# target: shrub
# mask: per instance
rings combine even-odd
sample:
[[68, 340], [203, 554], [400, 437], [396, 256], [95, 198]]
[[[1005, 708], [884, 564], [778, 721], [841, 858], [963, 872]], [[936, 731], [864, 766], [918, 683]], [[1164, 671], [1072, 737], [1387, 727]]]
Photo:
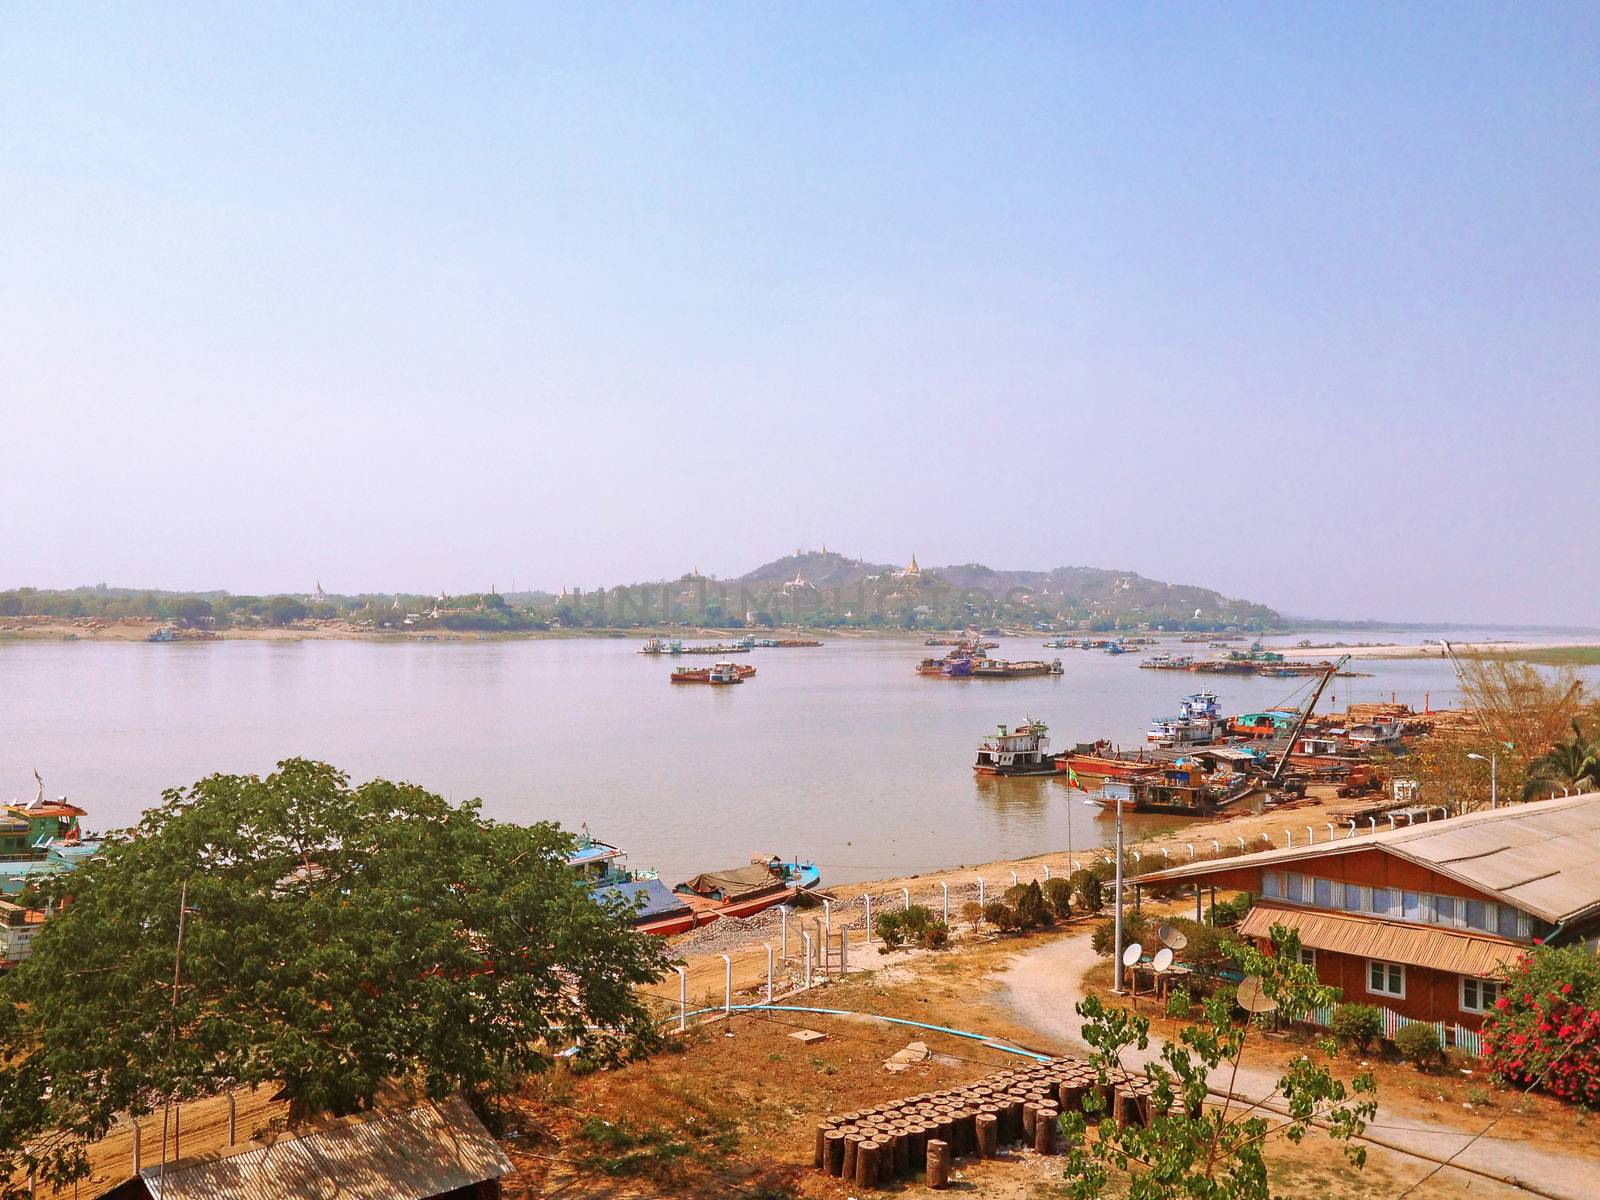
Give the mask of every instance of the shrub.
[[1524, 1087], [1535, 1082], [1554, 1096], [1588, 1106], [1600, 1105], [1600, 961], [1581, 947], [1556, 948], [1540, 947], [1523, 956], [1509, 972], [1495, 1005], [1486, 1016], [1482, 1027], [1484, 1059], [1499, 1081]]
[[963, 905], [960, 913], [962, 920], [966, 921], [971, 931], [976, 932], [980, 923], [984, 920], [985, 912], [984, 906], [974, 901], [969, 901]]
[[1089, 913], [1099, 913], [1103, 907], [1101, 880], [1091, 871], [1081, 869], [1073, 873], [1069, 878], [1074, 898], [1081, 909]]
[[1444, 1057], [1438, 1031], [1433, 1025], [1422, 1022], [1415, 1022], [1399, 1028], [1394, 1039], [1397, 1050], [1406, 1061], [1420, 1070], [1441, 1063]]
[[[1032, 881], [1007, 891], [1007, 902], [1011, 904], [1017, 915], [1019, 927], [1025, 929], [1050, 926], [1054, 921], [1038, 881]], [[1012, 892], [1017, 892], [1016, 898], [1012, 899]]]
[[1231, 928], [1237, 925], [1253, 905], [1253, 895], [1245, 891], [1229, 900], [1218, 902], [1208, 911], [1207, 918], [1209, 924], [1215, 927]]
[[930, 909], [922, 905], [910, 905], [901, 911], [902, 924], [909, 939], [920, 941], [934, 919]]
[[1068, 879], [1054, 877], [1045, 881], [1042, 888], [1046, 900], [1054, 916], [1058, 919], [1064, 920], [1070, 917], [1072, 909], [1072, 889]]
[[886, 949], [898, 948], [907, 939], [903, 912], [892, 911], [878, 914], [875, 923], [876, 933]]
[[[1135, 942], [1143, 943], [1153, 932], [1143, 917], [1131, 911], [1125, 911], [1123, 915], [1123, 941], [1124, 947]], [[1096, 954], [1109, 957], [1114, 951], [1115, 923], [1114, 917], [1105, 920], [1098, 924], [1091, 935], [1091, 945]]]
[[1331, 1027], [1335, 1038], [1361, 1052], [1367, 1051], [1380, 1036], [1383, 1028], [1382, 1015], [1376, 1007], [1363, 1004], [1338, 1004], [1334, 1010]]
[[984, 920], [1002, 932], [1010, 932], [1020, 927], [1014, 910], [1001, 900], [994, 900], [987, 903], [983, 910]]
[[1191, 1012], [1193, 1001], [1189, 989], [1183, 985], [1176, 985], [1169, 990], [1166, 1006], [1166, 1014], [1169, 1018], [1178, 1019], [1186, 1019]]
[[921, 935], [922, 946], [927, 949], [934, 950], [943, 949], [948, 945], [950, 933], [947, 923], [941, 920], [930, 922]]

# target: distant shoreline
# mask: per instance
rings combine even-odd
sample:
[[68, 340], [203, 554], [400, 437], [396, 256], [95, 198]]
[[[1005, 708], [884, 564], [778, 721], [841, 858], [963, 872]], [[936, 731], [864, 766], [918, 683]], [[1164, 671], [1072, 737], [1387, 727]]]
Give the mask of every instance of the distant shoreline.
[[[920, 643], [931, 634], [926, 630], [908, 631], [903, 629], [780, 627], [755, 630], [704, 627], [578, 628], [490, 631], [432, 629], [396, 631], [358, 627], [339, 619], [310, 619], [283, 627], [229, 628], [180, 636], [174, 644], [216, 641], [360, 641], [378, 643], [418, 643], [542, 640], [643, 640], [652, 636], [691, 640], [732, 641], [745, 636], [800, 636], [839, 641], [883, 639]], [[158, 629], [170, 627], [170, 622], [130, 618], [107, 622], [89, 618], [12, 617], [0, 619], [0, 641], [50, 641], [145, 642]], [[1600, 666], [1600, 634], [1588, 640], [1498, 641], [1454, 644], [1459, 653], [1497, 656], [1546, 665]], [[1437, 644], [1327, 644], [1308, 647], [1274, 647], [1288, 659], [1321, 660], [1348, 653], [1354, 661], [1441, 658], [1443, 651]], [[1005, 637], [1001, 644], [1029, 645], [1032, 634]], [[1180, 634], [1156, 634], [1162, 646], [1178, 646]]]

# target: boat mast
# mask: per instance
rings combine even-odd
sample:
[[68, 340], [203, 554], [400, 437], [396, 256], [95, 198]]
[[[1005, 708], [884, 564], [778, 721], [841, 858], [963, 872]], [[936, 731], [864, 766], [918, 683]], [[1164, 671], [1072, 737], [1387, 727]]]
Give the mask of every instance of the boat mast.
[[1346, 654], [1326, 669], [1308, 701], [1302, 708], [1281, 754], [1269, 779], [1269, 786], [1277, 786], [1281, 779], [1293, 747], [1327, 684], [1349, 660], [1350, 656]]

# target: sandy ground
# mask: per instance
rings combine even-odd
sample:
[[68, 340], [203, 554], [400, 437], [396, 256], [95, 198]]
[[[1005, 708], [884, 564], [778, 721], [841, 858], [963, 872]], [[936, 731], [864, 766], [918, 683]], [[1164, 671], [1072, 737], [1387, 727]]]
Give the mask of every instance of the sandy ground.
[[[1288, 658], [1319, 661], [1347, 653], [1353, 660], [1429, 658], [1445, 658], [1445, 652], [1437, 643], [1353, 646], [1328, 645], [1306, 648], [1292, 647], [1271, 647]], [[1540, 642], [1502, 641], [1475, 643], [1451, 642], [1457, 654], [1534, 652], [1566, 649], [1600, 643], [1600, 638], [1570, 638], [1565, 640]]]

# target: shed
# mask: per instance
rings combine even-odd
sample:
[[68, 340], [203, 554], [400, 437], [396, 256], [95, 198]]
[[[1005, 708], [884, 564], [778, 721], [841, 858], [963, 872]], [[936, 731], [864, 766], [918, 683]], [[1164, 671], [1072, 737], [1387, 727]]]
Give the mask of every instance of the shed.
[[219, 1200], [242, 1197], [260, 1200], [499, 1200], [501, 1179], [513, 1171], [512, 1164], [460, 1096], [408, 1108], [347, 1118], [299, 1135], [285, 1135], [219, 1152], [147, 1167], [104, 1194], [107, 1200]]

